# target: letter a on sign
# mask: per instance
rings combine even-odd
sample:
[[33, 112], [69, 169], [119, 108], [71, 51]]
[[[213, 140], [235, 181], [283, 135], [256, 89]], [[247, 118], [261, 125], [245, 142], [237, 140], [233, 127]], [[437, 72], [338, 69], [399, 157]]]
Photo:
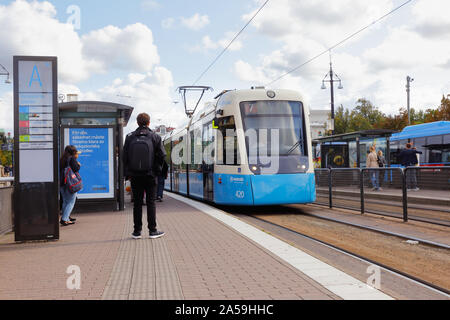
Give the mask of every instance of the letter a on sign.
[[31, 87], [33, 82], [35, 81], [39, 82], [40, 87], [42, 87], [42, 81], [41, 83], [39, 72], [37, 67], [36, 64], [33, 68], [33, 69], [29, 84], [29, 87]]

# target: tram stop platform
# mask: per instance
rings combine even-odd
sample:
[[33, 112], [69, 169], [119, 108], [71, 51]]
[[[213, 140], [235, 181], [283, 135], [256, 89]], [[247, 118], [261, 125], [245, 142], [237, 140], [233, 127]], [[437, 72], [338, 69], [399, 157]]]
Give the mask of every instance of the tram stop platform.
[[[167, 234], [162, 238], [154, 240], [148, 238], [148, 230], [144, 230], [143, 239], [135, 240], [130, 237], [133, 228], [132, 204], [128, 201], [124, 212], [97, 212], [74, 215], [78, 220], [74, 226], [61, 228], [61, 240], [52, 242], [14, 243], [13, 234], [0, 237], [0, 299], [11, 300], [25, 299], [94, 300], [289, 300], [297, 299], [320, 300], [393, 299], [389, 295], [370, 287], [363, 282], [252, 226], [235, 217], [213, 207], [169, 193], [163, 203], [157, 203], [158, 228]], [[71, 275], [68, 271], [69, 266], [78, 266], [81, 274], [81, 289], [68, 289], [68, 280]], [[146, 217], [144, 213], [144, 229], [146, 226]]]

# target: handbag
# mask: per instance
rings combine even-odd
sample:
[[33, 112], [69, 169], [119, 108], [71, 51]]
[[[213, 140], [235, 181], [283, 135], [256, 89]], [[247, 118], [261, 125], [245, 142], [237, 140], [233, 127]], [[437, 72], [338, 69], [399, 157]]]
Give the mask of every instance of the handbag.
[[74, 194], [82, 190], [83, 188], [82, 179], [78, 172], [75, 173], [70, 166], [69, 166], [64, 169], [64, 183], [67, 187], [70, 193]]

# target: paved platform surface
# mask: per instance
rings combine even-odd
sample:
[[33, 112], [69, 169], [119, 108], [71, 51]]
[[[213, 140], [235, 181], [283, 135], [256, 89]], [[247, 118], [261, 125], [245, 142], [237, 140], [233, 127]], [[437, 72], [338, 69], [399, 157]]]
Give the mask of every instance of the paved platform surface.
[[[153, 240], [148, 238], [148, 231], [144, 231], [144, 240], [131, 240], [132, 224], [132, 212], [129, 204], [125, 212], [102, 212], [77, 215], [77, 225], [61, 228], [61, 240], [56, 242], [40, 242], [20, 244], [13, 243], [13, 235], [0, 236], [0, 299], [103, 299], [126, 300], [151, 299], [155, 300], [186, 299], [235, 299], [239, 300], [254, 299], [268, 300], [275, 299], [341, 299], [321, 285], [270, 252], [219, 221], [182, 202], [167, 197], [165, 202], [157, 206], [158, 227], [167, 233], [164, 238]], [[81, 271], [81, 290], [67, 290], [66, 282], [70, 275], [65, 272], [70, 265], [79, 266]]]

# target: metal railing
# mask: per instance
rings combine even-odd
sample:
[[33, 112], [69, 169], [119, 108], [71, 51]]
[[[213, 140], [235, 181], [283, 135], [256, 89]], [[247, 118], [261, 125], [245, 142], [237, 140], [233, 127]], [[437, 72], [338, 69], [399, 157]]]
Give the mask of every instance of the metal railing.
[[0, 189], [0, 235], [10, 231], [13, 229], [13, 222], [12, 201], [13, 187], [4, 187]]
[[398, 218], [406, 222], [413, 220], [448, 226], [450, 226], [450, 167], [417, 167], [399, 168], [390, 167], [386, 168], [344, 168], [316, 169], [317, 204], [327, 205], [331, 208], [335, 207], [361, 211], [361, 214], [369, 213]]

